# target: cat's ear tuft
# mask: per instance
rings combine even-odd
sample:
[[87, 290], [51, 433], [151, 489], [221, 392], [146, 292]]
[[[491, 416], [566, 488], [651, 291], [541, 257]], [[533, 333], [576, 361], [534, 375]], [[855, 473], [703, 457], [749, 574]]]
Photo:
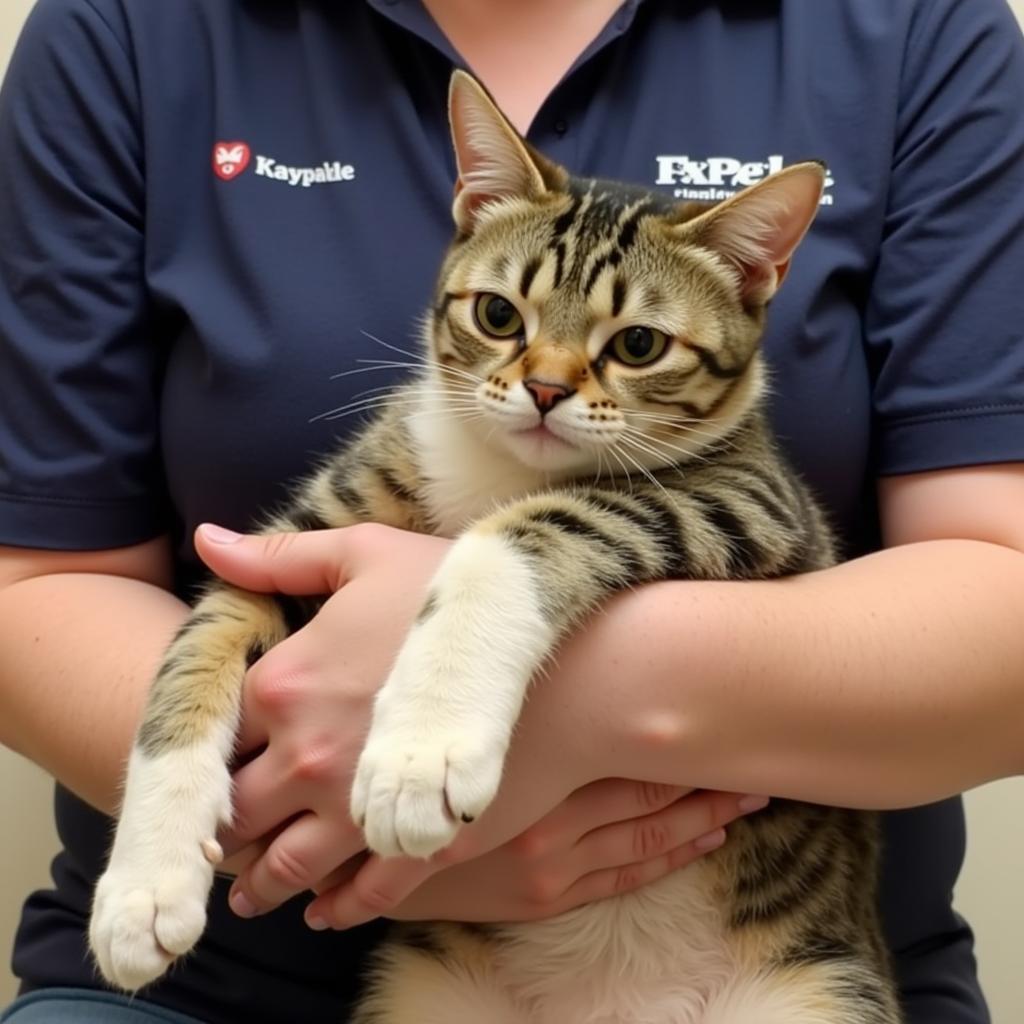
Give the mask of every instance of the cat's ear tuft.
[[479, 210], [487, 203], [510, 197], [537, 199], [549, 189], [556, 168], [529, 147], [505, 117], [478, 81], [465, 71], [457, 70], [452, 75], [449, 93], [449, 116], [458, 174], [453, 205], [453, 216], [460, 231], [471, 231]]
[[793, 254], [809, 228], [818, 210], [826, 179], [825, 167], [816, 161], [794, 165], [776, 173], [682, 225], [679, 231], [725, 258], [738, 273], [742, 298], [749, 305], [760, 305], [772, 298], [787, 274]]

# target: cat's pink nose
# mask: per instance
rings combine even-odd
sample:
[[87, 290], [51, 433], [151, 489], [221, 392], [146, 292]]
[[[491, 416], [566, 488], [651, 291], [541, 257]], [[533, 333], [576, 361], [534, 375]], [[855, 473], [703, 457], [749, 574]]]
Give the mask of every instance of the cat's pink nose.
[[571, 396], [575, 391], [565, 386], [532, 379], [524, 381], [524, 385], [531, 395], [536, 406], [542, 415], [547, 413], [559, 402]]

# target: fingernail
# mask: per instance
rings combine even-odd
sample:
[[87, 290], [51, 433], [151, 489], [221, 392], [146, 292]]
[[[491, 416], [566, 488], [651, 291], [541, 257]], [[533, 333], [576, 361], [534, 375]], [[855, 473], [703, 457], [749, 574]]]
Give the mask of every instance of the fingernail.
[[241, 539], [243, 535], [214, 524], [208, 523], [203, 523], [199, 528], [202, 532], [204, 537], [211, 542], [224, 545], [237, 543]]
[[694, 841], [694, 847], [701, 852], [709, 852], [722, 846], [726, 840], [726, 833], [725, 829], [721, 828], [713, 832], [707, 834]]
[[241, 891], [236, 891], [231, 894], [229, 898], [229, 903], [233, 912], [238, 916], [244, 918], [250, 918], [256, 916], [258, 912], [256, 908]]
[[320, 917], [315, 915], [305, 917], [305, 923], [310, 929], [318, 932], [323, 931], [329, 928], [327, 921]]
[[738, 807], [741, 812], [746, 813], [751, 813], [762, 809], [767, 806], [770, 802], [768, 797], [753, 795], [748, 795], [738, 801]]

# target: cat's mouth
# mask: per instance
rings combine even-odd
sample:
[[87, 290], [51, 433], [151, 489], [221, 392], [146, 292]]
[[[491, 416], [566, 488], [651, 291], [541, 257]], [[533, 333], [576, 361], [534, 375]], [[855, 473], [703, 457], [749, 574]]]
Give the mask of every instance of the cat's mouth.
[[544, 422], [536, 426], [522, 430], [514, 431], [513, 435], [517, 438], [542, 444], [550, 444], [568, 447], [575, 447], [573, 444], [551, 430]]

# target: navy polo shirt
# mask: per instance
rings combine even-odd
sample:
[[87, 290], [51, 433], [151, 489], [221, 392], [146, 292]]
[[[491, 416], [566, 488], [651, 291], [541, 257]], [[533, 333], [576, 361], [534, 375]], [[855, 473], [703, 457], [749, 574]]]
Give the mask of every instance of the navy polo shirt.
[[[444, 119], [448, 74], [461, 61], [417, 0], [164, 0], [39, 0], [10, 65], [0, 110], [0, 542], [45, 548], [82, 549], [129, 545], [168, 531], [175, 538], [182, 593], [196, 572], [190, 532], [203, 519], [243, 529], [354, 422], [316, 419], [364, 389], [392, 383], [402, 368], [336, 377], [367, 359], [402, 360], [387, 344], [410, 349], [447, 239], [454, 168]], [[774, 377], [773, 418], [788, 452], [826, 502], [852, 556], [878, 545], [873, 489], [877, 476], [1024, 458], [1024, 52], [1005, 0], [628, 0], [545, 101], [528, 134], [536, 146], [581, 174], [634, 180], [681, 199], [721, 199], [785, 163], [815, 156], [831, 170], [822, 210], [773, 308], [766, 346]], [[219, 883], [201, 947], [146, 997], [217, 1024], [339, 1020], [357, 987], [360, 965], [382, 927], [323, 936], [301, 925], [301, 899], [256, 922], [233, 918]], [[910, 1024], [980, 1024], [988, 1019], [974, 980], [970, 933], [949, 905], [965, 844], [961, 805], [955, 801], [886, 816], [883, 911]], [[56, 810], [64, 851], [54, 863], [54, 888], [28, 898], [13, 961], [25, 989], [98, 983], [85, 955], [83, 930], [110, 823], [58, 786]]]

